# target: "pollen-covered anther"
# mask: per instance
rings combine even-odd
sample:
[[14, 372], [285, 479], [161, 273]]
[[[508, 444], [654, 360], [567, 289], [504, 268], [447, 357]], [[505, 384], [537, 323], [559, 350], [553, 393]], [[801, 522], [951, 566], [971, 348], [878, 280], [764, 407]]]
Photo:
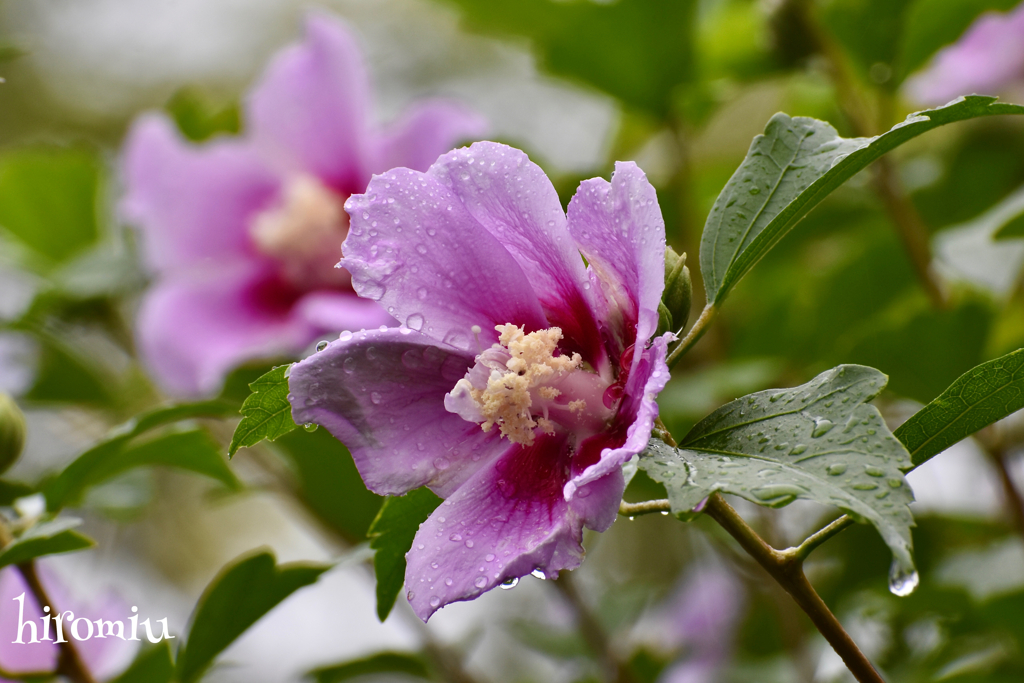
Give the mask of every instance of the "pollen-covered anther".
[[[579, 354], [558, 355], [558, 344], [562, 337], [561, 329], [556, 327], [529, 333], [511, 323], [495, 327], [499, 334], [499, 342], [477, 357], [477, 367], [458, 383], [446, 399], [448, 409], [474, 421], [480, 421], [483, 431], [489, 431], [497, 424], [502, 435], [515, 443], [532, 446], [537, 428], [547, 434], [555, 434], [555, 422], [548, 417], [547, 402], [556, 400], [563, 392], [549, 383], [580, 369], [583, 362]], [[486, 383], [476, 369], [486, 370]], [[535, 398], [543, 403], [539, 408], [534, 403]]]
[[567, 405], [568, 410], [572, 413], [577, 414], [581, 414], [586, 409], [587, 405], [586, 401], [582, 399], [577, 399], [579, 400], [570, 401]]

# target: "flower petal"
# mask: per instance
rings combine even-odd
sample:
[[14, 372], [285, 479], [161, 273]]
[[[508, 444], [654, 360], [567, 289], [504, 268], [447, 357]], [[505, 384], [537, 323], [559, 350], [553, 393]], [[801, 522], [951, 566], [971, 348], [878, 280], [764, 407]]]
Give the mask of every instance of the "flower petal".
[[305, 41], [282, 50], [274, 57], [256, 88], [251, 92], [247, 105], [247, 123], [250, 136], [276, 167], [312, 174], [342, 194], [362, 191], [369, 177], [366, 167], [367, 112], [369, 105], [369, 85], [365, 67], [355, 40], [341, 23], [324, 13], [310, 12], [305, 21]]
[[245, 360], [298, 351], [324, 331], [293, 314], [293, 308], [301, 295], [276, 277], [273, 272], [258, 266], [223, 267], [219, 273], [192, 273], [158, 282], [146, 295], [138, 316], [137, 327], [143, 357], [163, 387], [171, 393], [179, 395], [201, 395], [215, 391], [229, 370]]
[[428, 172], [451, 190], [477, 222], [489, 231], [516, 260], [537, 293], [549, 323], [562, 329], [565, 351], [580, 351], [586, 360], [597, 366], [603, 356], [603, 349], [592, 307], [589, 278], [579, 252], [566, 227], [566, 218], [556, 191], [542, 169], [519, 150], [494, 142], [478, 142], [467, 148], [454, 150], [437, 160]]
[[956, 43], [941, 50], [935, 57], [929, 67], [906, 82], [907, 92], [914, 101], [927, 105], [938, 106], [963, 95], [974, 93], [997, 95], [1014, 82], [1021, 82], [1024, 68], [1024, 4], [1009, 13], [987, 13], [982, 15]]
[[376, 303], [359, 297], [352, 291], [341, 291], [321, 290], [311, 292], [305, 295], [297, 302], [295, 312], [297, 316], [309, 323], [311, 327], [330, 332], [353, 331], [378, 327], [382, 325], [392, 326], [396, 322]]
[[171, 123], [163, 115], [147, 115], [137, 121], [127, 136], [124, 166], [126, 194], [121, 204], [122, 214], [143, 230], [143, 252], [149, 266], [158, 271], [191, 266], [205, 259], [249, 259], [253, 253], [249, 235], [249, 223], [252, 217], [271, 203], [279, 192], [279, 182], [250, 148], [234, 140], [219, 140], [200, 147], [184, 141]]
[[573, 500], [581, 491], [581, 487], [602, 478], [619, 468], [647, 446], [659, 410], [655, 399], [670, 379], [670, 372], [666, 363], [667, 345], [675, 337], [670, 332], [654, 340], [650, 348], [638, 355], [640, 361], [626, 383], [624, 405], [620, 407], [619, 415], [632, 416], [626, 435], [626, 441], [618, 448], [604, 448], [598, 461], [588, 466], [566, 483], [564, 493], [567, 500]]
[[397, 167], [404, 167], [419, 171], [425, 171], [436, 161], [439, 156], [452, 149], [457, 143], [476, 138], [484, 134], [488, 126], [485, 118], [462, 104], [452, 101], [436, 99], [417, 102], [398, 120], [388, 126], [378, 142], [376, 154], [372, 168], [381, 171]]
[[288, 380], [295, 422], [321, 424], [348, 447], [367, 488], [381, 495], [400, 495], [427, 484], [438, 494], [445, 497], [508, 446], [501, 445], [497, 430], [485, 434], [480, 427], [444, 410], [444, 396], [474, 363], [471, 355], [438, 345], [430, 338], [407, 329], [390, 328], [347, 335], [292, 367]]
[[[616, 327], [615, 318], [621, 316], [620, 328], [610, 330], [621, 341], [623, 349], [632, 345], [643, 346], [655, 331], [658, 323], [658, 307], [664, 286], [665, 229], [655, 190], [641, 170], [632, 162], [617, 162], [610, 184], [601, 177], [583, 181], [568, 207], [568, 227], [601, 287], [609, 306], [608, 319]], [[639, 363], [639, 355], [634, 353], [633, 368]]]
[[482, 468], [443, 502], [419, 528], [407, 557], [406, 583], [407, 597], [417, 615], [425, 621], [440, 607], [452, 602], [472, 599], [505, 581], [541, 569], [549, 579], [556, 576], [560, 570], [578, 568], [584, 552], [581, 544], [583, 521], [561, 495], [565, 464], [570, 456], [565, 438], [542, 435], [529, 448], [513, 444], [489, 467]]
[[[526, 326], [528, 332], [549, 327], [530, 281], [508, 251], [471, 215], [452, 192], [431, 175], [399, 168], [373, 178], [365, 194], [351, 196], [345, 206], [351, 218], [349, 235], [342, 246], [345, 257], [340, 264], [351, 272], [353, 286], [359, 295], [379, 301], [390, 314], [409, 327], [446, 344], [476, 352], [498, 340], [494, 326], [509, 323]], [[474, 337], [474, 326], [479, 327], [479, 342]]]

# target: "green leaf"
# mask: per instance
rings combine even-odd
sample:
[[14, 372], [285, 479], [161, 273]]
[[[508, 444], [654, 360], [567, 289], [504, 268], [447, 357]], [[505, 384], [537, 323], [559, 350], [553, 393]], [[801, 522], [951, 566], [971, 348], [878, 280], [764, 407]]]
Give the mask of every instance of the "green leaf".
[[155, 646], [144, 650], [135, 660], [127, 670], [110, 683], [171, 683], [174, 673], [174, 665], [169, 641], [165, 640]]
[[767, 125], [764, 134], [755, 138], [746, 157], [718, 197], [707, 219], [701, 242], [700, 261], [708, 302], [719, 306], [735, 284], [820, 201], [847, 180], [884, 154], [907, 141], [936, 127], [958, 121], [999, 114], [1024, 114], [1024, 106], [996, 102], [996, 98], [971, 95], [939, 108], [915, 113], [886, 133], [873, 138], [841, 138], [830, 124], [813, 119], [776, 114]]
[[221, 456], [220, 447], [204, 430], [196, 429], [180, 432], [173, 432], [125, 449], [119, 443], [107, 448], [94, 448], [74, 461], [55, 479], [44, 488], [49, 510], [77, 504], [87, 489], [107, 481], [128, 470], [138, 467], [159, 465], [177, 468], [201, 474], [219, 481], [232, 490], [240, 490], [242, 486]]
[[30, 495], [35, 491], [31, 486], [18, 482], [14, 482], [6, 480], [0, 480], [0, 506], [11, 506], [16, 499]]
[[95, 546], [94, 541], [72, 529], [81, 524], [81, 520], [70, 518], [61, 518], [34, 525], [24, 532], [0, 551], [0, 568], [10, 565], [23, 563], [41, 556], [71, 552]]
[[673, 513], [685, 517], [706, 497], [717, 491], [737, 495], [758, 504], [778, 508], [800, 498], [836, 506], [859, 521], [874, 524], [894, 555], [894, 571], [913, 572], [910, 504], [914, 497], [901, 471], [912, 467], [909, 455], [901, 443], [891, 435], [877, 409], [867, 403], [885, 388], [886, 377], [875, 369], [845, 364], [821, 374], [810, 382], [792, 389], [758, 392], [726, 404], [697, 424], [675, 449], [653, 439], [639, 465], [666, 488]]
[[412, 546], [413, 540], [419, 527], [440, 503], [441, 499], [427, 488], [420, 488], [400, 497], [388, 497], [369, 530], [370, 546], [375, 551], [374, 564], [376, 579], [377, 613], [381, 623], [387, 618], [403, 586], [406, 567], [405, 555]]
[[220, 401], [203, 401], [158, 408], [141, 414], [111, 430], [107, 438], [88, 450], [67, 466], [63, 472], [45, 486], [48, 508], [53, 511], [77, 501], [87, 487], [100, 483], [132, 467], [160, 464], [183, 468], [218, 479], [234, 490], [240, 487], [238, 482], [220, 456], [218, 447], [208, 436], [191, 431], [172, 435], [169, 441], [158, 440], [129, 449], [130, 441], [150, 430], [187, 419], [224, 417], [232, 412], [230, 404]]
[[973, 368], [959, 378], [945, 391], [897, 429], [894, 434], [908, 448], [913, 466], [918, 466], [968, 436], [1024, 407], [1024, 348]]
[[265, 439], [272, 441], [297, 428], [291, 416], [291, 406], [288, 400], [288, 386], [287, 373], [289, 364], [275, 368], [249, 385], [253, 393], [245, 400], [240, 410], [243, 418], [235, 430], [229, 449], [229, 456], [233, 455], [239, 448], [252, 446]]
[[180, 683], [191, 683], [199, 679], [215, 658], [239, 636], [268, 612], [295, 591], [316, 581], [329, 567], [325, 565], [303, 564], [276, 565], [274, 556], [269, 552], [262, 552], [239, 560], [223, 570], [210, 584], [199, 601], [186, 643], [179, 655], [177, 663], [177, 676]]
[[694, 68], [692, 37], [696, 4], [693, 0], [623, 0], [607, 3], [584, 0], [557, 1], [549, 0], [447, 0], [460, 8], [471, 28], [499, 35], [530, 38], [542, 64], [553, 73], [583, 81], [633, 106], [661, 117], [668, 113], [677, 87], [693, 78]]
[[52, 265], [59, 263], [83, 251], [97, 240], [97, 200], [100, 190], [100, 163], [94, 153], [80, 149], [65, 149], [54, 147], [36, 147], [8, 151], [0, 156], [0, 226]]
[[300, 428], [280, 438], [275, 444], [280, 452], [290, 463], [296, 475], [299, 495], [308, 507], [325, 523], [352, 545], [362, 542], [385, 499], [367, 490], [347, 449], [324, 428], [311, 432]]
[[316, 669], [307, 674], [318, 683], [336, 683], [359, 677], [380, 674], [402, 674], [406, 676], [426, 679], [430, 677], [430, 670], [425, 660], [420, 656], [415, 654], [398, 652], [381, 652], [362, 659], [350, 661], [345, 663]]
[[1024, 212], [1008, 220], [993, 236], [995, 240], [1001, 240], [1024, 237]]
[[201, 91], [193, 87], [185, 87], [177, 91], [166, 104], [166, 109], [172, 116], [183, 135], [193, 141], [200, 142], [220, 133], [237, 134], [240, 129], [240, 112], [237, 102], [230, 102], [222, 106], [217, 105]]

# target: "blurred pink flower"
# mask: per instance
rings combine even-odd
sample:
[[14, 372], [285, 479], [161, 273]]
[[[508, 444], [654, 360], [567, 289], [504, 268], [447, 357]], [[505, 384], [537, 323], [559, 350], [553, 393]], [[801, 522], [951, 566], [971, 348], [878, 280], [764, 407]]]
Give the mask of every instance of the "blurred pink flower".
[[345, 203], [353, 224], [343, 248], [357, 293], [386, 305], [405, 326], [346, 335], [291, 368], [289, 384], [294, 420], [322, 425], [348, 446], [367, 487], [381, 495], [400, 495], [425, 484], [445, 500], [420, 527], [407, 557], [406, 596], [422, 620], [450, 602], [472, 599], [503, 582], [539, 570], [549, 577], [581, 565], [583, 526], [603, 532], [614, 522], [625, 484], [621, 466], [646, 447], [658, 409], [655, 399], [670, 375], [665, 361], [670, 334], [654, 338], [664, 281], [665, 229], [655, 190], [636, 164], [617, 162], [611, 182], [598, 178], [583, 181], [565, 213], [550, 179], [523, 152], [489, 141], [444, 154], [425, 174], [400, 168], [373, 178], [366, 191]]
[[[59, 651], [56, 642], [41, 640], [43, 633], [41, 618], [43, 613], [19, 571], [12, 566], [0, 570], [0, 666], [11, 673], [50, 671], [56, 669]], [[37, 570], [49, 596], [61, 612], [74, 611], [76, 618], [87, 617], [93, 621], [99, 619], [125, 621], [130, 614], [128, 605], [115, 594], [107, 594], [91, 602], [79, 600], [70, 595], [58, 579], [41, 564], [37, 564]], [[83, 641], [73, 641], [87, 668], [99, 680], [111, 678], [125, 668], [138, 648], [138, 643], [114, 637], [93, 638]], [[19, 617], [35, 625], [40, 642], [30, 643], [32, 632], [28, 626], [23, 627], [22, 643], [11, 642], [18, 639]], [[18, 597], [24, 593], [24, 615], [20, 614]], [[65, 639], [71, 640], [69, 624], [64, 624]], [[51, 638], [56, 638], [56, 628], [51, 618]], [[7, 679], [0, 678], [0, 683], [7, 683]]]
[[368, 122], [370, 83], [355, 40], [337, 20], [317, 12], [306, 18], [304, 41], [278, 52], [245, 102], [245, 135], [196, 145], [184, 141], [167, 118], [156, 113], [140, 117], [128, 135], [124, 157], [125, 196], [121, 208], [124, 216], [141, 228], [144, 260], [156, 279], [138, 314], [138, 336], [143, 357], [163, 387], [174, 394], [203, 394], [216, 390], [230, 368], [248, 359], [296, 353], [322, 335], [393, 323], [393, 319], [374, 302], [355, 297], [347, 271], [335, 268], [349, 224], [342, 205], [349, 195], [364, 191], [372, 173], [403, 165], [422, 170], [457, 142], [483, 133], [483, 119], [456, 103], [437, 100], [420, 101], [389, 127], [378, 129]]
[[906, 90], [911, 99], [921, 104], [935, 106], [943, 104], [960, 96], [971, 94], [998, 95], [1012, 85], [1024, 84], [1024, 3], [1008, 13], [986, 13], [977, 20], [956, 43], [940, 51], [927, 69], [907, 81]]

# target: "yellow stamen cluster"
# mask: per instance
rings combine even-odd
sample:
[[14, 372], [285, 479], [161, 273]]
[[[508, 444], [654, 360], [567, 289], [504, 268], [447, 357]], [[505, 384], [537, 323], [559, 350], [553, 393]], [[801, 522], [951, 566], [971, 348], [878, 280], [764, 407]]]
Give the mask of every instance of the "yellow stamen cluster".
[[561, 393], [553, 387], [543, 385], [581, 367], [582, 359], [577, 352], [570, 357], [554, 355], [562, 335], [561, 329], [556, 327], [525, 334], [522, 328], [507, 323], [494, 328], [500, 333], [499, 342], [512, 356], [506, 363], [507, 373], [492, 372], [485, 390], [472, 389], [471, 394], [485, 420], [482, 426], [486, 432], [498, 424], [501, 434], [513, 442], [529, 446], [534, 442], [534, 429], [539, 426], [545, 433], [554, 434], [554, 424], [545, 417], [533, 418], [531, 414], [532, 401], [531, 390], [536, 388], [539, 395], [547, 399], [554, 399]]

